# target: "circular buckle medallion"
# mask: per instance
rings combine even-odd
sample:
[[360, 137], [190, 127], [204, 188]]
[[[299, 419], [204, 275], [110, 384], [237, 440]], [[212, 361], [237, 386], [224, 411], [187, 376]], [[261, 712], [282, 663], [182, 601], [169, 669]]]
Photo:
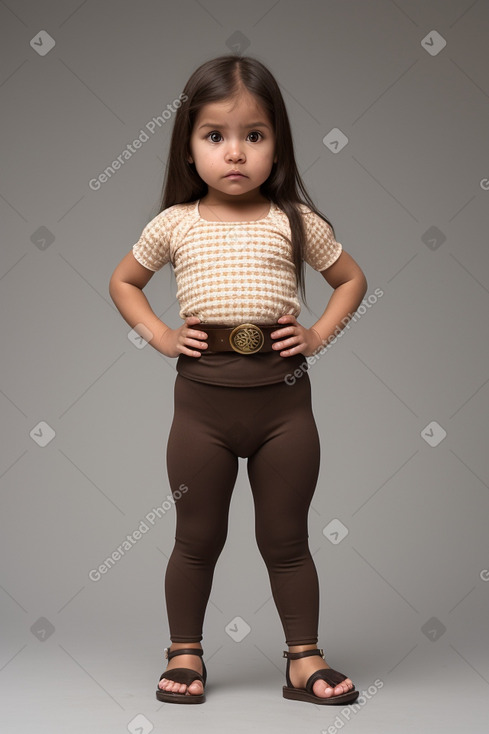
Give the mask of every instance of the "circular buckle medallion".
[[234, 328], [229, 337], [229, 341], [232, 348], [235, 351], [242, 354], [252, 354], [258, 352], [264, 344], [264, 335], [261, 329], [257, 326], [253, 324], [245, 323]]

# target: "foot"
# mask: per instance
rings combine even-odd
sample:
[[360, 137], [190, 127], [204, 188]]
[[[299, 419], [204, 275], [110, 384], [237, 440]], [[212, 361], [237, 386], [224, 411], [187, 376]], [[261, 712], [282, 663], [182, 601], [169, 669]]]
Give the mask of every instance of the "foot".
[[[289, 675], [292, 685], [298, 688], [305, 688], [308, 678], [315, 672], [321, 669], [330, 667], [322, 657], [318, 655], [312, 655], [294, 660], [290, 659]], [[317, 680], [313, 685], [313, 691], [316, 696], [321, 697], [328, 698], [346, 693], [354, 688], [354, 684], [349, 678], [345, 678], [345, 680], [333, 688], [325, 680]], [[310, 649], [315, 649], [316, 645], [305, 645], [288, 647], [290, 652], [299, 652]]]
[[[202, 682], [197, 679], [188, 685], [162, 678], [158, 685], [160, 689], [170, 692], [182, 694], [197, 695], [202, 694], [204, 690]], [[187, 668], [195, 671], [202, 675], [203, 673], [203, 666], [202, 659], [199, 655], [183, 654], [175, 657], [169, 660], [165, 672], [175, 668]], [[200, 643], [190, 643], [186, 644], [182, 643], [178, 643], [170, 645], [169, 653], [177, 649], [188, 648], [195, 648], [202, 649]]]

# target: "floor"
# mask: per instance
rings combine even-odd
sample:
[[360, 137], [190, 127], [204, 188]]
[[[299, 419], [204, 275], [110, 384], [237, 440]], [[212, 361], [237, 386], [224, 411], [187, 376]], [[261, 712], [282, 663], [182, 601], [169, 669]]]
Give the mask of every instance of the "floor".
[[286, 700], [282, 697], [285, 663], [279, 650], [269, 661], [258, 650], [241, 652], [241, 662], [210, 652], [205, 656], [208, 673], [205, 704], [182, 706], [157, 702], [154, 693], [159, 675], [163, 670], [160, 654], [138, 655], [137, 650], [116, 651], [109, 661], [100, 649], [76, 653], [76, 658], [62, 644], [52, 645], [50, 650], [33, 648], [22, 650], [1, 669], [1, 699], [0, 728], [2, 732], [49, 734], [58, 733], [85, 734], [89, 732], [145, 734], [170, 730], [178, 734], [212, 733], [295, 734], [335, 734], [341, 730], [349, 734], [405, 733], [410, 730], [420, 734], [431, 732], [485, 734], [489, 729], [489, 714], [487, 706], [487, 682], [468, 668], [464, 677], [459, 667], [455, 677], [448, 666], [427, 656], [424, 665], [418, 658], [391, 671], [369, 670], [365, 662], [356, 666], [350, 652], [346, 664], [362, 694], [354, 706], [322, 706]]

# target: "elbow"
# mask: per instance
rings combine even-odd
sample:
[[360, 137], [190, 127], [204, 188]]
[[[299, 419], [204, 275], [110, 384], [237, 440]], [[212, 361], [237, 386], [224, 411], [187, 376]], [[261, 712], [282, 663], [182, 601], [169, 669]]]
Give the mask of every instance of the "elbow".
[[368, 286], [367, 280], [365, 275], [362, 271], [360, 278], [360, 287], [362, 300], [364, 298], [367, 292]]
[[113, 273], [109, 281], [108, 287], [108, 291], [111, 298], [114, 303], [116, 303], [117, 290], [119, 282], [119, 280], [115, 277], [115, 273]]

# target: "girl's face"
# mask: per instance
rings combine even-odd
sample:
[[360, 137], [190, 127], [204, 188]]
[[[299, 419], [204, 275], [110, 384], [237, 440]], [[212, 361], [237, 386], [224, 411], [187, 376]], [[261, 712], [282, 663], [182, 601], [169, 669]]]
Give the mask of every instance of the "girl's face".
[[[209, 194], [214, 201], [226, 201], [230, 203], [240, 200], [252, 201], [258, 192], [260, 185], [266, 181], [276, 160], [275, 151], [275, 137], [271, 122], [263, 108], [252, 95], [246, 92], [237, 99], [208, 104], [201, 108], [196, 118], [190, 140], [190, 151], [189, 162], [194, 162], [198, 173], [208, 186]], [[228, 175], [233, 171], [239, 171], [240, 175]]]

